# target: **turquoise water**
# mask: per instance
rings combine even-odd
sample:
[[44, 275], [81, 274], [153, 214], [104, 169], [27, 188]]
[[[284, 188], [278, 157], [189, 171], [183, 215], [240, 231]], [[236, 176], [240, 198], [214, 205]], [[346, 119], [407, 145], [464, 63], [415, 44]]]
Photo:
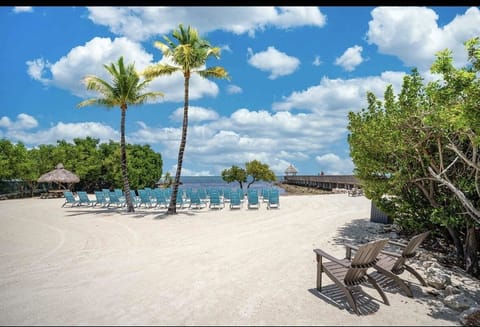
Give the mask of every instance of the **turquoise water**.
[[[240, 184], [237, 182], [227, 183], [223, 180], [221, 176], [182, 176], [180, 180], [182, 183], [179, 188], [185, 189], [190, 188], [194, 189], [203, 188], [239, 188]], [[257, 181], [250, 186], [250, 189], [274, 188], [279, 190], [279, 194], [283, 194], [285, 191], [281, 188], [277, 186], [272, 183], [268, 183], [263, 181]], [[245, 191], [248, 183], [243, 183], [244, 192]], [[279, 176], [276, 180], [282, 180]]]

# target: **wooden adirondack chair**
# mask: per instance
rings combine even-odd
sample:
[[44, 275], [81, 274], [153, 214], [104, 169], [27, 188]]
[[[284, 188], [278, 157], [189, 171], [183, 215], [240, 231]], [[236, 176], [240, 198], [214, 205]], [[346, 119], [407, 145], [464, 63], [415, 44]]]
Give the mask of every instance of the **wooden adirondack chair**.
[[[389, 305], [389, 302], [385, 294], [374, 278], [367, 274], [367, 270], [373, 267], [377, 261], [377, 257], [387, 242], [387, 239], [382, 239], [364, 244], [357, 248], [357, 251], [353, 259], [338, 259], [332, 256], [320, 249], [315, 249], [317, 264], [317, 290], [321, 291], [322, 287], [322, 273], [325, 272], [328, 276], [345, 294], [350, 307], [354, 310], [357, 315], [360, 315], [352, 290], [352, 288], [368, 282], [374, 286], [381, 296], [385, 304]], [[328, 259], [330, 262], [324, 262], [323, 258]]]
[[[392, 252], [384, 250], [381, 251], [378, 257], [378, 261], [375, 265], [375, 269], [380, 273], [394, 280], [400, 288], [404, 290], [408, 297], [414, 297], [411, 288], [399, 276], [406, 270], [416, 277], [423, 286], [427, 286], [427, 284], [421, 275], [413, 268], [407, 264], [407, 260], [414, 257], [416, 254], [416, 250], [429, 234], [431, 232], [427, 231], [411, 238], [409, 242], [405, 244], [393, 241], [388, 241], [388, 244], [396, 246], [402, 249], [401, 253], [399, 252]], [[356, 247], [351, 245], [347, 245], [347, 258], [351, 256], [351, 249], [355, 250]]]

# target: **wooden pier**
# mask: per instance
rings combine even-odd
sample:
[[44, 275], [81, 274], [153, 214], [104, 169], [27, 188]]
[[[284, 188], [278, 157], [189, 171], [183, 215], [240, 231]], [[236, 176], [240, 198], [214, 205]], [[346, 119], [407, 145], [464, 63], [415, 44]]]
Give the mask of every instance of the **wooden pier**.
[[351, 175], [291, 175], [289, 176], [284, 176], [284, 183], [321, 189], [330, 191], [340, 189], [348, 191], [355, 188], [356, 189], [360, 188], [360, 182], [355, 176]]

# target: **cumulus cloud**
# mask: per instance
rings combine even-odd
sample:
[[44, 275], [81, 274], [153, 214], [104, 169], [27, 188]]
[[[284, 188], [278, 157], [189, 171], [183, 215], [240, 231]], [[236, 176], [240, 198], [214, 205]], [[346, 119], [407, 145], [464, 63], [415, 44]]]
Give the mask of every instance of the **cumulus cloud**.
[[344, 70], [349, 71], [349, 72], [354, 70], [357, 66], [363, 62], [363, 59], [361, 53], [363, 49], [361, 46], [356, 45], [354, 46], [349, 48], [339, 57], [335, 60], [335, 64], [341, 66]]
[[239, 94], [243, 92], [242, 88], [236, 85], [228, 85], [227, 88], [227, 93], [230, 94]]
[[[337, 152], [335, 145], [344, 140], [347, 134], [348, 110], [357, 111], [366, 106], [366, 91], [372, 91], [381, 99], [387, 84], [393, 84], [395, 92], [399, 91], [405, 72], [385, 72], [380, 76], [374, 76], [344, 80], [324, 77], [318, 85], [294, 92], [273, 104], [272, 110], [240, 107], [227, 116], [220, 116], [214, 109], [191, 106], [189, 112], [189, 127], [187, 137], [187, 146], [184, 156], [185, 170], [194, 173], [188, 163], [195, 163], [197, 173], [206, 172], [215, 175], [234, 164], [240, 164], [256, 159], [268, 164], [280, 176], [292, 161], [297, 165], [314, 159], [319, 165], [319, 169], [331, 174], [351, 174], [352, 166], [346, 154]], [[61, 122], [46, 130], [29, 132], [25, 128], [35, 126], [33, 117], [20, 116], [14, 121], [5, 116], [0, 119], [0, 134], [8, 133], [8, 138], [22, 141], [28, 144], [54, 143], [58, 139], [72, 140], [76, 137], [92, 136], [103, 140], [118, 139], [118, 131], [107, 125], [99, 123], [67, 124]], [[181, 135], [181, 125], [175, 128], [154, 126], [149, 122], [139, 121], [136, 129], [127, 133], [127, 141], [142, 144], [149, 144], [162, 154], [165, 162], [176, 162]], [[179, 123], [183, 118], [183, 107], [180, 106], [170, 117]], [[14, 130], [14, 124], [25, 127]]]
[[289, 75], [296, 71], [301, 62], [296, 58], [279, 51], [272, 46], [269, 46], [266, 51], [261, 52], [257, 53], [253, 53], [252, 49], [248, 49], [250, 56], [248, 63], [254, 67], [264, 71], [270, 72], [269, 79], [275, 79], [279, 77]]
[[238, 35], [246, 33], [253, 37], [256, 31], [261, 31], [268, 27], [287, 29], [302, 26], [312, 26], [321, 27], [325, 25], [326, 19], [318, 7], [226, 7], [102, 7], [97, 7], [88, 7], [89, 13], [88, 18], [96, 24], [106, 26], [114, 34], [127, 37], [132, 40], [141, 41], [154, 37], [170, 33], [173, 29], [178, 28], [178, 22], [188, 22], [203, 34], [217, 30], [227, 31]]
[[[59, 88], [64, 89], [81, 98], [95, 97], [99, 94], [87, 91], [81, 80], [87, 75], [95, 75], [110, 82], [111, 77], [103, 65], [114, 63], [123, 55], [125, 65], [133, 63], [138, 71], [142, 71], [146, 67], [154, 63], [152, 54], [147, 53], [140, 44], [123, 37], [115, 39], [96, 37], [81, 46], [75, 47], [67, 54], [54, 63], [50, 63], [42, 58], [27, 61], [28, 73], [32, 78], [46, 85], [52, 85]], [[153, 80], [150, 84], [150, 90], [159, 91], [165, 94], [165, 98], [158, 98], [157, 102], [164, 101], [178, 102], [183, 100], [184, 93], [183, 88], [184, 79], [182, 73], [180, 72]], [[213, 82], [194, 74], [191, 79], [190, 86], [190, 98], [194, 100], [206, 96], [214, 97], [219, 93], [218, 86]]]
[[16, 13], [29, 13], [33, 12], [33, 7], [27, 6], [17, 6], [13, 8], [13, 12]]
[[315, 157], [315, 160], [319, 165], [321, 171], [328, 172], [328, 174], [334, 175], [349, 174], [353, 174], [354, 165], [350, 157], [341, 159], [338, 155], [332, 153], [328, 153], [323, 155]]
[[110, 140], [117, 140], [119, 137], [119, 133], [109, 126], [101, 123], [95, 122], [66, 123], [60, 122], [50, 128], [42, 130], [28, 131], [38, 126], [37, 120], [33, 117], [27, 114], [19, 114], [16, 121], [11, 121], [6, 115], [0, 119], [0, 130], [5, 129], [2, 133], [5, 137], [15, 142], [21, 142], [27, 145], [36, 146], [40, 144], [56, 144], [57, 140], [64, 140], [72, 143], [74, 138], [85, 138], [88, 136], [100, 139], [101, 142], [107, 142]]
[[48, 72], [51, 66], [51, 64], [47, 61], [42, 58], [39, 58], [34, 60], [28, 61], [26, 62], [27, 66], [27, 72], [30, 77], [35, 80], [37, 80], [44, 84], [44, 85], [48, 85], [50, 81], [50, 79], [45, 76]]
[[18, 115], [17, 114], [17, 119], [16, 121], [12, 121], [6, 116], [1, 117], [0, 120], [0, 128], [4, 128], [8, 130], [25, 130], [34, 128], [38, 126], [38, 124], [37, 120], [33, 117], [27, 114], [23, 113], [22, 113]]
[[467, 58], [463, 43], [473, 37], [480, 35], [480, 8], [472, 7], [466, 10], [465, 14], [457, 16], [449, 23], [440, 27], [437, 22], [438, 16], [432, 9], [424, 7], [378, 7], [371, 11], [372, 19], [368, 24], [369, 29], [366, 35], [367, 43], [376, 45], [380, 53], [396, 56], [402, 60], [407, 66], [416, 67], [423, 71], [428, 70], [435, 59], [435, 53], [446, 48], [453, 50], [455, 65], [462, 66], [466, 64]]
[[382, 99], [387, 85], [391, 84], [395, 92], [399, 92], [405, 73], [387, 71], [378, 76], [369, 76], [360, 78], [346, 79], [331, 79], [327, 77], [322, 78], [320, 84], [308, 88], [302, 91], [295, 91], [290, 95], [285, 97], [280, 101], [273, 104], [272, 108], [277, 111], [286, 110], [302, 109], [311, 111], [323, 117], [328, 117], [332, 119], [331, 123], [343, 122], [349, 110], [350, 111], [357, 111], [366, 106], [366, 97], [367, 91], [373, 92], [378, 98]]
[[[220, 117], [217, 112], [213, 110], [200, 107], [193, 106], [189, 106], [188, 111], [188, 119], [189, 123], [199, 122], [209, 120], [216, 120]], [[174, 121], [183, 121], [184, 112], [184, 108], [180, 107], [175, 110], [170, 117]]]
[[321, 61], [319, 56], [317, 56], [319, 55], [315, 56], [314, 61], [311, 63], [315, 66], [320, 66], [322, 63], [322, 61]]

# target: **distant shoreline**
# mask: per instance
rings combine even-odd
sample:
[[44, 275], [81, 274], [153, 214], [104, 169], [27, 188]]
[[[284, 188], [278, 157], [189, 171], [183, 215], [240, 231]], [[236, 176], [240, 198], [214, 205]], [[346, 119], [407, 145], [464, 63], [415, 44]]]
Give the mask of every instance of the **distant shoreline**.
[[285, 195], [301, 195], [320, 194], [335, 194], [331, 191], [329, 191], [311, 187], [288, 184], [281, 182], [276, 182], [275, 185], [280, 188], [282, 188], [285, 192], [284, 196]]

